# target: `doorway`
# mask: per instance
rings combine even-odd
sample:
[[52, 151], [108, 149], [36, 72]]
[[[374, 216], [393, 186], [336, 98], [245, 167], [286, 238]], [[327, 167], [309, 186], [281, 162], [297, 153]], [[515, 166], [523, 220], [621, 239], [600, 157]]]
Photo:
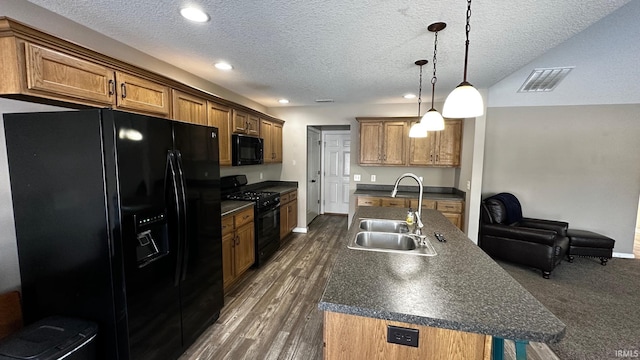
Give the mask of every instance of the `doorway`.
[[306, 221], [308, 226], [320, 213], [320, 201], [321, 167], [321, 131], [314, 127], [309, 126], [307, 129], [307, 181]]
[[323, 139], [323, 195], [323, 213], [342, 214], [348, 214], [349, 208], [349, 192], [350, 170], [350, 148], [351, 138], [350, 131], [323, 131], [322, 135]]

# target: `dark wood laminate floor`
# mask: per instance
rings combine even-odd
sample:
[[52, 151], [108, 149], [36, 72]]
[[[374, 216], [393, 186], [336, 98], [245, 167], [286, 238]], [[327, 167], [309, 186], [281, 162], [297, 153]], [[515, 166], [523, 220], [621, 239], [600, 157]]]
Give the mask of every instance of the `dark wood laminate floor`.
[[[343, 246], [348, 224], [346, 216], [324, 215], [318, 217], [311, 223], [307, 234], [293, 234], [268, 263], [258, 270], [252, 269], [225, 295], [225, 305], [217, 322], [212, 326], [181, 356], [180, 360], [292, 359], [301, 360], [322, 360], [322, 315], [317, 306], [339, 249]], [[545, 344], [530, 344], [528, 348], [528, 359], [540, 360], [557, 359]], [[505, 359], [514, 359], [514, 346], [508, 340], [505, 344]]]

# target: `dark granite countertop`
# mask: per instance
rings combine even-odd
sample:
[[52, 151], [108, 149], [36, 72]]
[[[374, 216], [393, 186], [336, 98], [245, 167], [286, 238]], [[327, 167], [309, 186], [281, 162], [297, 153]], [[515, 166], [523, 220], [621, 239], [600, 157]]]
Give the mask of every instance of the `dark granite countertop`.
[[275, 186], [271, 186], [259, 189], [265, 191], [267, 191], [278, 192], [282, 194], [289, 192], [293, 190], [297, 190], [297, 186], [287, 185], [277, 185]]
[[249, 201], [248, 201], [225, 200], [221, 202], [221, 212], [223, 217], [232, 213], [243, 209], [248, 207], [253, 206], [253, 202]]
[[[404, 219], [406, 213], [405, 209], [375, 207], [361, 207], [357, 211], [319, 303], [319, 308], [323, 310], [381, 319], [490, 335], [507, 339], [552, 343], [558, 342], [565, 334], [565, 325], [468, 238], [436, 210], [424, 210], [422, 216], [428, 238], [437, 252], [436, 256], [428, 257], [347, 249], [347, 241], [357, 233], [357, 224], [360, 218], [375, 218]], [[443, 233], [447, 241], [442, 243], [433, 238], [433, 230]]]

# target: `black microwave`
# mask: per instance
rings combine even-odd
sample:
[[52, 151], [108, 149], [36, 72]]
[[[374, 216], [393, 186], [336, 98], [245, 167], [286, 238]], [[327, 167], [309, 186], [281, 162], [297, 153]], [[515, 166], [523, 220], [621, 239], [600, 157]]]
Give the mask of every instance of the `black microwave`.
[[232, 165], [235, 166], [248, 165], [263, 164], [263, 139], [261, 138], [236, 134], [232, 134]]

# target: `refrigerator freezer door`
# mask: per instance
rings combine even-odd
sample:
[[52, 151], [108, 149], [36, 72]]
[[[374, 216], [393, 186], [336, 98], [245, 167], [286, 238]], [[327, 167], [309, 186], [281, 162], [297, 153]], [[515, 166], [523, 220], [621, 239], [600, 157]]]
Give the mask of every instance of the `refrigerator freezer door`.
[[[174, 359], [182, 352], [179, 287], [175, 283], [179, 249], [176, 196], [169, 161], [173, 146], [171, 122], [147, 116], [113, 111], [115, 125], [116, 151], [121, 208], [122, 246], [126, 294], [130, 359]], [[148, 246], [152, 239], [154, 246]]]
[[219, 162], [217, 129], [203, 126], [181, 123], [174, 123], [175, 144], [178, 161], [184, 177], [186, 201], [187, 226], [182, 278], [180, 289], [182, 305], [183, 342], [185, 349], [194, 342], [201, 333], [216, 320], [223, 305], [220, 190]]

